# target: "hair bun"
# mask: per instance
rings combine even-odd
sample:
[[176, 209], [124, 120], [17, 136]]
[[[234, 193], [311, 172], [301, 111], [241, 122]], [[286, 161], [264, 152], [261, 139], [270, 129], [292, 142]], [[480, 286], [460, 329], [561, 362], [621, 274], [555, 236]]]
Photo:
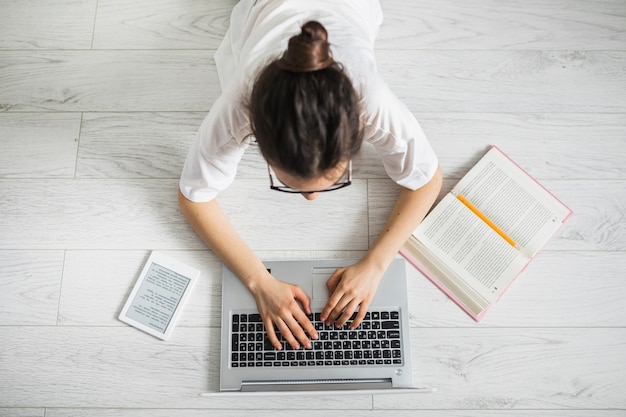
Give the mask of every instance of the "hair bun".
[[300, 34], [290, 38], [287, 51], [283, 54], [282, 58], [277, 61], [277, 64], [281, 69], [293, 72], [310, 72], [320, 70], [328, 67], [334, 62], [331, 55], [330, 49], [330, 45], [327, 40], [327, 32], [323, 25], [315, 21], [311, 21], [304, 24]]

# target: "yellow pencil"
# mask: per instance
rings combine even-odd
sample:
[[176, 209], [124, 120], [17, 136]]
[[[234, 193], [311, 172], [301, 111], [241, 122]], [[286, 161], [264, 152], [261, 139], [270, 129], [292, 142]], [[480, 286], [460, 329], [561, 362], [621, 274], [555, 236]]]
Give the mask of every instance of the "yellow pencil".
[[481, 219], [512, 246], [518, 248], [515, 241], [509, 237], [509, 236], [490, 220], [482, 213], [471, 203], [464, 197], [460, 194], [457, 194], [457, 199], [465, 205], [469, 209]]

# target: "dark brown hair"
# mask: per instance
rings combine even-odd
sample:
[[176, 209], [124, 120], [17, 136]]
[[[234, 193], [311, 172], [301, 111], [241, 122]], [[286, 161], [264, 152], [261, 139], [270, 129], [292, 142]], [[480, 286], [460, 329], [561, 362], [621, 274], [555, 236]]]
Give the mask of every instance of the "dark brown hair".
[[333, 168], [342, 161], [352, 158], [360, 149], [362, 138], [359, 120], [358, 98], [350, 80], [339, 63], [333, 60], [325, 29], [320, 23], [312, 21], [302, 26], [302, 32], [289, 40], [288, 48], [281, 58], [268, 65], [261, 73], [254, 85], [249, 103], [249, 107], [252, 129], [264, 158], [271, 164], [302, 178], [314, 178]]

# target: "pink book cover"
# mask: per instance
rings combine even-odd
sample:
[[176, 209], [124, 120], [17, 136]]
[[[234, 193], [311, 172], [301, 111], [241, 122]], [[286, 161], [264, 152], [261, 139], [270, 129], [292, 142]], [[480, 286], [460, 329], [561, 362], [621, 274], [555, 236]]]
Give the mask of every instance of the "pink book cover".
[[[477, 315], [472, 312], [469, 308], [441, 283], [424, 267], [405, 250], [403, 248], [398, 252], [404, 257], [448, 297], [455, 303], [473, 319], [479, 323], [491, 307], [496, 304], [508, 289], [526, 269], [536, 254], [529, 258], [527, 263], [503, 290], [495, 301]], [[573, 215], [573, 211], [525, 170], [500, 149], [493, 144], [488, 150], [495, 149], [504, 156], [555, 199], [570, 212], [562, 221], [561, 226]], [[548, 238], [544, 244], [545, 245], [552, 238]], [[561, 228], [559, 226], [555, 233]], [[537, 253], [541, 251], [540, 249]]]

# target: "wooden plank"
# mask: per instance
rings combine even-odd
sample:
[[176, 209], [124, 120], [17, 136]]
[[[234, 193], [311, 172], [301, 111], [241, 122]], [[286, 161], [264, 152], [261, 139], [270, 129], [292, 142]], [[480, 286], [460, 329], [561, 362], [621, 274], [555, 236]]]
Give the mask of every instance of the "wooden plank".
[[[63, 279], [64, 283], [59, 306], [59, 324], [75, 326], [127, 326], [118, 320], [118, 316], [132, 289], [149, 253], [145, 251], [67, 251]], [[178, 260], [201, 270], [201, 276], [176, 326], [220, 326], [221, 308], [221, 279], [222, 265], [215, 255], [208, 250], [202, 251], [165, 251], [164, 253]], [[98, 288], [98, 296], [94, 298], [94, 288]]]
[[35, 409], [37, 408], [0, 408], [0, 417], [45, 417], [46, 410], [43, 408]]
[[510, 328], [533, 327], [626, 327], [626, 307], [623, 301], [626, 296], [626, 285], [622, 275], [626, 268], [626, 258], [623, 252], [576, 252], [544, 251], [537, 256], [478, 325], [425, 277], [413, 267], [407, 265], [411, 321], [411, 325], [417, 327], [503, 327]]
[[201, 54], [196, 51], [170, 50], [160, 51], [140, 50], [136, 51], [58, 51], [34, 52], [27, 55], [21, 52], [0, 51], [0, 62], [4, 63], [0, 69], [0, 110], [25, 111], [207, 111], [220, 90], [213, 62], [209, 54]]
[[[41, 407], [120, 408], [154, 408], [158, 409], [179, 408], [248, 409], [292, 408], [294, 396], [278, 397], [260, 396], [241, 398], [234, 402], [232, 396], [205, 398], [199, 394], [219, 391], [219, 359], [220, 343], [219, 329], [202, 327], [179, 328], [169, 341], [160, 341], [131, 327], [0, 327], [0, 344], [2, 351], [0, 362], [3, 377], [0, 381], [0, 407]], [[349, 396], [339, 394], [328, 396], [298, 396], [298, 407], [305, 409], [371, 409], [371, 395], [358, 394]]]
[[[208, 369], [211, 352], [219, 349], [214, 336], [209, 339], [205, 328], [180, 333], [167, 342], [161, 342], [130, 327], [117, 328], [29, 327], [1, 327], [3, 355], [0, 359], [0, 368], [5, 376], [0, 383], [0, 405], [6, 407], [36, 406], [53, 407], [59, 406], [92, 407], [104, 406], [115, 407], [127, 407], [133, 404], [160, 407], [200, 404], [199, 393], [208, 388], [209, 381], [218, 375]], [[210, 343], [216, 345], [209, 350]]]
[[[438, 158], [446, 179], [459, 180], [483, 155], [494, 144], [515, 159], [517, 163], [539, 180], [552, 179], [605, 179], [626, 178], [626, 150], [623, 133], [626, 129], [626, 114], [576, 113], [450, 113], [419, 112], [413, 112], [423, 129]], [[388, 178], [380, 159], [372, 145], [364, 144], [360, 153], [353, 161], [353, 177], [358, 178]]]
[[[617, 51], [553, 52], [529, 51], [415, 51], [408, 54], [402, 51], [379, 51], [377, 55], [380, 72], [400, 98], [416, 111], [479, 112], [626, 112], [626, 102], [623, 84], [626, 52]], [[0, 59], [5, 63], [0, 72], [0, 89], [3, 110], [118, 111], [206, 111], [219, 92], [219, 86], [211, 59], [194, 51], [173, 51], [124, 51], [38, 52], [27, 57], [15, 52], [0, 52]], [[46, 75], [50, 73], [57, 74], [52, 83]], [[165, 96], [161, 91], [172, 91]], [[37, 94], [24, 94], [26, 90]]]
[[583, 181], [547, 181], [543, 184], [569, 206], [574, 212], [573, 216], [546, 247], [552, 250], [596, 250], [621, 251], [626, 250], [626, 224], [623, 220], [623, 214], [626, 210], [626, 185], [624, 180], [608, 180], [598, 181], [590, 179]]
[[[155, 113], [132, 112], [130, 113], [84, 113], [76, 172], [77, 178], [179, 178], [185, 159], [207, 112], [177, 112]], [[371, 145], [364, 144], [361, 151], [353, 160], [353, 179], [373, 178], [387, 178], [379, 156]], [[237, 170], [237, 179], [259, 179], [268, 180], [267, 165], [257, 146], [250, 146], [244, 154]]]
[[10, 1], [0, 1], [0, 49], [87, 49], [91, 47], [91, 43], [97, 0], [52, 0], [42, 3], [36, 0], [23, 0], [18, 2]]
[[[0, 191], [4, 197], [0, 202], [0, 211], [6, 214], [0, 218], [0, 248], [63, 249], [205, 249], [204, 245], [197, 237], [180, 212], [177, 199], [178, 180], [150, 180], [26, 180], [18, 183], [0, 179]], [[298, 195], [290, 195], [269, 190], [268, 179], [260, 180], [239, 180], [220, 196], [220, 204], [244, 239], [254, 250], [275, 250], [287, 248], [294, 250], [366, 250], [368, 246], [366, 201], [367, 189], [365, 180], [355, 180], [353, 185], [338, 193], [328, 193], [311, 203]], [[36, 194], [22, 192], [24, 188], [41, 190]], [[47, 216], [40, 216], [43, 209]]]
[[[626, 292], [626, 284], [623, 279], [623, 272], [626, 268], [626, 259], [621, 252], [579, 252], [575, 253], [546, 251], [538, 256], [482, 321], [479, 327], [626, 327], [626, 307], [623, 302]], [[77, 326], [124, 326], [117, 317], [147, 257], [147, 251], [68, 251], [66, 255], [59, 309], [59, 324]], [[203, 273], [179, 321], [180, 326], [220, 326], [221, 308], [221, 278], [222, 264], [209, 250], [165, 252], [171, 256], [200, 269]], [[474, 327], [476, 323], [415, 269], [407, 264], [411, 327]], [[256, 254], [263, 259], [361, 258], [363, 252], [273, 252], [261, 251]], [[589, 278], [601, 277], [594, 288], [589, 289]], [[93, 297], [93, 288], [99, 288], [100, 296]]]
[[81, 113], [44, 114], [38, 113], [0, 113], [0, 178], [31, 178], [35, 177], [58, 178], [72, 178], [75, 172], [78, 141], [81, 119]]
[[[232, 397], [204, 399], [198, 396], [199, 392], [216, 391], [218, 385], [219, 329], [180, 327], [169, 342], [161, 342], [132, 328], [84, 327], [0, 327], [4, 355], [0, 357], [0, 369], [7, 369], [0, 385], [0, 404], [4, 407], [39, 407], [176, 408], [287, 409], [294, 398], [267, 397], [241, 398], [233, 405]], [[530, 328], [492, 329], [468, 329], [416, 329], [412, 332], [413, 360], [417, 384], [438, 388], [435, 394], [387, 395], [374, 395], [374, 409], [561, 409], [626, 409], [623, 381], [626, 371], [626, 329], [561, 328], [535, 329]], [[329, 397], [299, 397], [298, 407], [302, 409], [362, 409], [371, 407], [371, 396], [342, 394]], [[12, 359], [10, 367], [6, 361], [8, 354]]]
[[80, 145], [78, 155], [76, 177], [81, 178], [179, 178], [185, 159], [202, 121], [207, 114], [203, 112], [197, 113], [176, 112], [170, 113], [143, 113], [86, 113], [83, 117]]
[[474, 0], [459, 2], [453, 0], [409, 2], [398, 0], [381, 1], [384, 19], [376, 45], [382, 49], [427, 49], [452, 50], [496, 49], [553, 50], [557, 49], [588, 50], [624, 50], [624, 28], [626, 24], [626, 8], [621, 0], [568, 0], [559, 2], [535, 0], [502, 3], [496, 0]]
[[[626, 147], [622, 146], [622, 133], [626, 126], [626, 114], [497, 114], [493, 113], [451, 114], [422, 113], [416, 115], [434, 148], [447, 178], [460, 178], [482, 155], [490, 144], [495, 144], [514, 157], [518, 163], [538, 179], [586, 178], [591, 170], [595, 171], [594, 178], [606, 178], [625, 177], [623, 161], [626, 157]], [[178, 178], [191, 143], [206, 113], [177, 113], [86, 113], [83, 117], [76, 175], [82, 178]], [[72, 177], [76, 160], [77, 132], [80, 122], [80, 114], [1, 113], [0, 134], [6, 138], [2, 145], [3, 177]], [[379, 157], [371, 145], [365, 144], [353, 163], [355, 178], [388, 178]], [[266, 163], [255, 149], [251, 148], [245, 154], [238, 173], [238, 178], [263, 178], [267, 176]], [[594, 148], [580, 153], [592, 137], [594, 141]]]
[[182, 2], [172, 2], [167, 0], [126, 2], [119, 0], [99, 0], [93, 45], [94, 49], [217, 49], [229, 25], [230, 13], [235, 3], [231, 1], [209, 2], [198, 0], [190, 0]]
[[625, 113], [626, 109], [626, 88], [623, 83], [626, 76], [626, 52], [620, 51], [511, 51], [495, 50], [473, 51], [462, 50], [456, 51], [400, 51], [385, 50], [377, 52], [378, 67], [382, 76], [401, 99], [415, 111], [476, 112], [573, 112]]
[[219, 203], [241, 235], [254, 250], [296, 250], [317, 251], [354, 250], [359, 251], [368, 249], [367, 226], [367, 185], [365, 180], [355, 180], [350, 187], [335, 193], [325, 193], [313, 201], [306, 200], [302, 196], [276, 192], [269, 189], [269, 180], [265, 178], [261, 180], [240, 180], [235, 182], [231, 188], [224, 192]]
[[[626, 114], [605, 114], [569, 113], [545, 114], [521, 113], [516, 114], [496, 113], [415, 113], [435, 151], [447, 179], [458, 179], [494, 144], [513, 157], [523, 167], [538, 179], [585, 179], [592, 170], [596, 179], [624, 178], [626, 174], [623, 162], [626, 158], [626, 147], [622, 146], [623, 132], [626, 127]], [[86, 113], [83, 117], [77, 167], [77, 178], [178, 178], [189, 148], [206, 113], [143, 113]], [[382, 163], [373, 146], [365, 143], [360, 153], [353, 160], [353, 178], [388, 178]], [[245, 153], [238, 170], [238, 178], [267, 178], [267, 164], [253, 145]], [[584, 152], [579, 151], [587, 147], [591, 139], [595, 147]]]
[[64, 251], [8, 251], [0, 250], [0, 326], [27, 325], [53, 325], [57, 323], [57, 319], [64, 258]]
[[[142, 249], [147, 247], [167, 249], [200, 249], [204, 248], [179, 212], [176, 196], [177, 182], [173, 180], [88, 180], [66, 181], [26, 180], [19, 183], [5, 180], [0, 182], [5, 199], [0, 204], [6, 215], [0, 219], [3, 234], [0, 238], [0, 248], [63, 249], [67, 248], [96, 249]], [[266, 180], [241, 180], [221, 195], [221, 204], [235, 226], [255, 250], [281, 249], [288, 241], [293, 250], [366, 250], [368, 231], [371, 240], [375, 239], [389, 214], [399, 188], [389, 180], [370, 180], [369, 229], [365, 204], [366, 194], [364, 180], [357, 180], [352, 186], [340, 193], [330, 193], [317, 202], [308, 202], [298, 196], [277, 196], [249, 207], [249, 201], [261, 201], [269, 192]], [[575, 214], [545, 247], [551, 250], [625, 250], [626, 236], [621, 219], [626, 199], [623, 181], [577, 181], [545, 181], [544, 185], [573, 209]], [[24, 188], [42, 190], [38, 195], [21, 193]], [[50, 215], [42, 219], [40, 215], [43, 206]], [[260, 217], [276, 221], [259, 222]], [[337, 225], [335, 218], [344, 220]]]
[[422, 113], [416, 113], [416, 117], [420, 122], [438, 157], [446, 179], [460, 179], [487, 150], [490, 145], [498, 146], [537, 179], [626, 179], [626, 148], [624, 138], [626, 127], [626, 114], [576, 113]]
[[[413, 410], [341, 410], [342, 417], [464, 417], [536, 417], [545, 416], [545, 410]], [[46, 411], [46, 417], [108, 417], [112, 416], [121, 417], [170, 417], [172, 410], [140, 409], [125, 409], [105, 410], [93, 409], [51, 409]], [[228, 413], [229, 416], [246, 417], [327, 417], [333, 410], [314, 408], [309, 410], [295, 409], [298, 405], [297, 403], [285, 410], [272, 409], [268, 410], [233, 410]], [[594, 417], [622, 417], [624, 410], [550, 410], [550, 416], [559, 417], [588, 417], [591, 412]], [[175, 414], [179, 417], [203, 417], [207, 415], [207, 409], [192, 410], [188, 409], [177, 409]]]
[[626, 328], [548, 328], [544, 329], [522, 328], [483, 329], [477, 327], [465, 329], [414, 329], [412, 335], [413, 365], [417, 384], [436, 388], [437, 392], [431, 395], [418, 394], [401, 398], [391, 395], [374, 395], [374, 409], [624, 409], [626, 405], [626, 388], [623, 383], [626, 373]]
[[[176, 197], [178, 183], [173, 180], [101, 180], [26, 180], [18, 182], [6, 180], [0, 182], [3, 198], [0, 202], [0, 211], [5, 214], [0, 219], [0, 229], [4, 230], [0, 238], [0, 247], [11, 249], [84, 249], [95, 248], [120, 249], [173, 246], [200, 245], [180, 213]], [[24, 193], [23, 189], [38, 189], [39, 193]]]

